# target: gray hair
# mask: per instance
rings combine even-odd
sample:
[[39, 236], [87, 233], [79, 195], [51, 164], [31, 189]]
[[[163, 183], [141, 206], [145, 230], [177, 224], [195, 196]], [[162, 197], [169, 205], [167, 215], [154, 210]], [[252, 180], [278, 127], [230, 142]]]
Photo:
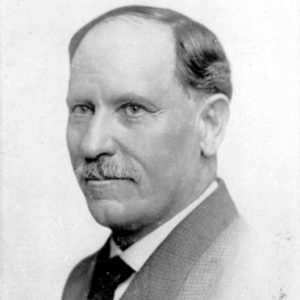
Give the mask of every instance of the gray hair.
[[178, 12], [168, 9], [144, 6], [126, 6], [111, 10], [88, 23], [76, 32], [72, 38], [68, 48], [71, 62], [77, 49], [82, 40], [89, 30], [101, 22], [110, 18], [121, 16], [136, 16], [141, 18], [154, 20], [170, 26], [175, 37], [177, 61], [176, 72], [183, 87], [190, 87], [196, 90], [210, 94], [221, 93], [225, 95], [230, 99], [232, 95], [232, 85], [230, 75], [230, 66], [224, 51], [216, 35], [203, 25]]

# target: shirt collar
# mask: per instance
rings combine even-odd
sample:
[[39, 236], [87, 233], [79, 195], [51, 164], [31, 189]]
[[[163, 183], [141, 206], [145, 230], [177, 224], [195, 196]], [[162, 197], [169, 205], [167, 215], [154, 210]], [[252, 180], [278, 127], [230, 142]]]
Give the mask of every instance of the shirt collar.
[[216, 190], [218, 185], [216, 181], [213, 181], [210, 185], [198, 198], [172, 218], [168, 221], [123, 251], [118, 247], [112, 239], [110, 239], [110, 257], [119, 256], [136, 272], [140, 270], [143, 265], [156, 249], [176, 226], [189, 214], [201, 203], [210, 195]]

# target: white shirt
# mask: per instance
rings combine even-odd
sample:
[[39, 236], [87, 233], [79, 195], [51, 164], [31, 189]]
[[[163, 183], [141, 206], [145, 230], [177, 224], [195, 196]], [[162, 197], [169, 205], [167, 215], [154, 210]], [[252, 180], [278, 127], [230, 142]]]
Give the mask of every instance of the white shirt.
[[[189, 214], [202, 202], [210, 195], [215, 191], [218, 185], [215, 180], [197, 199], [176, 215], [168, 221], [123, 251], [116, 245], [112, 239], [110, 241], [111, 250], [110, 251], [110, 257], [113, 257], [119, 255], [135, 272], [139, 271], [147, 260], [152, 254], [156, 249], [177, 225]], [[135, 273], [128, 278], [128, 279], [118, 286], [115, 292], [114, 296], [114, 300], [119, 300], [126, 290], [133, 279], [135, 275]]]

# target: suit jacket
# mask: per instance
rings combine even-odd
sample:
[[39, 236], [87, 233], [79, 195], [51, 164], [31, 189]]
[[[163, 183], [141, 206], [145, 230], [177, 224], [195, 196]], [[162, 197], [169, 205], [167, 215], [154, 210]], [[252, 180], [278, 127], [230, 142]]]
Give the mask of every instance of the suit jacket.
[[[264, 283], [255, 269], [258, 265], [253, 260], [253, 255], [256, 261], [257, 256], [252, 250], [257, 248], [246, 222], [242, 219], [230, 197], [223, 181], [219, 180], [219, 185], [216, 191], [206, 199], [173, 230], [147, 261], [140, 271], [136, 275], [121, 299], [126, 300], [140, 299], [145, 300], [153, 300], [162, 299], [166, 300], [185, 299], [191, 300], [226, 299], [238, 300], [267, 299], [262, 293], [262, 287]], [[97, 252], [79, 263], [70, 274], [64, 289], [63, 300], [78, 300], [86, 299], [96, 260]]]

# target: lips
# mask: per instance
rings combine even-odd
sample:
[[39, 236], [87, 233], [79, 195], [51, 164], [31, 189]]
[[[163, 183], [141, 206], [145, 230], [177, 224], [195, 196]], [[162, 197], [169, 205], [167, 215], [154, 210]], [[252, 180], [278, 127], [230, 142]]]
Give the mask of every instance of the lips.
[[98, 182], [111, 181], [129, 181], [134, 182], [136, 181], [132, 178], [126, 177], [119, 177], [103, 176], [99, 174], [101, 176], [91, 176], [83, 178], [85, 179], [83, 180], [87, 182], [92, 181]]

